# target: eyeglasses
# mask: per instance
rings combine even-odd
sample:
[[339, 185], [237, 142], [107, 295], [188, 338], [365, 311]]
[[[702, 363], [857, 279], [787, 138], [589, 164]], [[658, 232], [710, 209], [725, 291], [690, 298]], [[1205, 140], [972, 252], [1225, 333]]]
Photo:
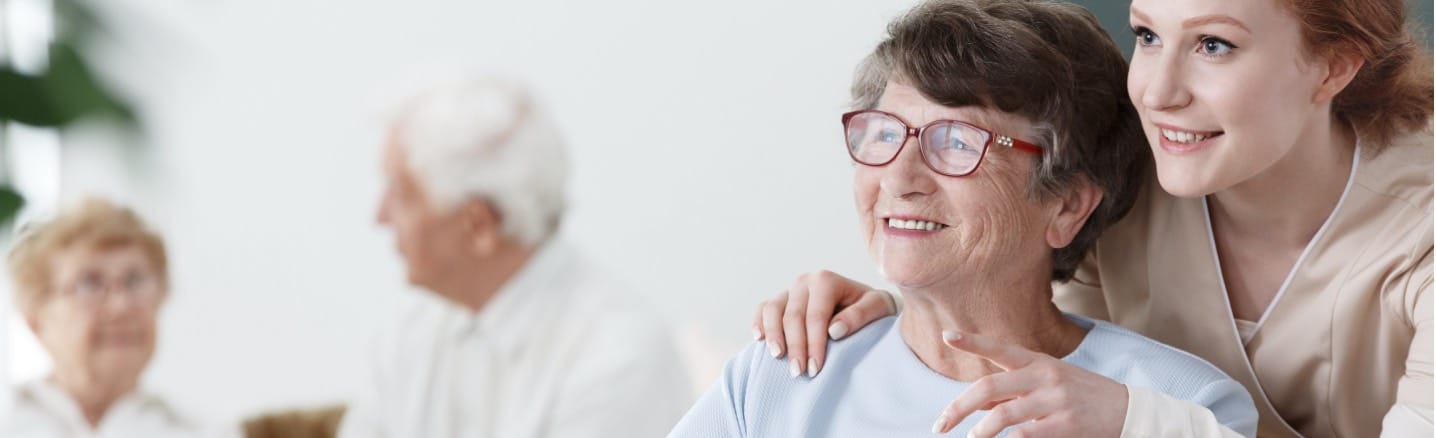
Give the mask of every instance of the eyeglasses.
[[869, 166], [883, 166], [893, 161], [905, 145], [909, 137], [917, 137], [923, 161], [932, 170], [943, 175], [957, 177], [969, 175], [975, 171], [984, 157], [989, 145], [995, 144], [1039, 156], [1044, 155], [1044, 150], [1035, 145], [1003, 135], [998, 134], [969, 123], [955, 120], [937, 120], [919, 128], [912, 128], [894, 114], [876, 110], [861, 110], [847, 113], [842, 116], [848, 152], [854, 161]]
[[161, 286], [157, 277], [147, 273], [131, 272], [116, 281], [109, 281], [99, 274], [82, 275], [70, 288], [64, 290], [65, 296], [88, 308], [99, 307], [104, 301], [107, 295], [115, 293], [122, 293], [132, 300], [141, 304], [151, 304], [155, 302], [161, 293]]

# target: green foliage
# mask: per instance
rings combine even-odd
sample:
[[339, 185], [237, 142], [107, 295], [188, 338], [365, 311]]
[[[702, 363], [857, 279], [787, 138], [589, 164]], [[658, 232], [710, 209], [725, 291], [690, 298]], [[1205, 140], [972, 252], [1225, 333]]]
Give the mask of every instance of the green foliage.
[[[56, 0], [53, 4], [58, 27], [54, 40], [48, 51], [48, 64], [42, 73], [28, 73], [16, 70], [8, 63], [0, 63], [0, 125], [11, 121], [33, 126], [61, 128], [83, 118], [97, 115], [110, 117], [126, 128], [136, 128], [138, 124], [130, 107], [101, 84], [76, 46], [83, 41], [90, 39], [93, 33], [103, 30], [100, 20], [84, 3], [74, 0]], [[8, 223], [24, 204], [24, 199], [5, 180], [0, 180], [0, 223]], [[6, 138], [0, 137], [0, 148], [7, 148]], [[0, 169], [0, 173], [10, 175], [14, 169]], [[0, 149], [0, 156], [6, 155]]]
[[88, 115], [105, 115], [113, 117], [128, 126], [133, 126], [135, 119], [129, 107], [102, 86], [77, 50], [65, 43], [52, 44], [49, 52], [50, 64], [42, 75], [32, 75], [20, 72], [8, 67], [0, 67], [0, 120], [10, 120], [34, 126], [51, 127], [62, 127]]
[[8, 221], [14, 217], [23, 205], [24, 201], [23, 197], [8, 187], [0, 187], [0, 216], [4, 221]]

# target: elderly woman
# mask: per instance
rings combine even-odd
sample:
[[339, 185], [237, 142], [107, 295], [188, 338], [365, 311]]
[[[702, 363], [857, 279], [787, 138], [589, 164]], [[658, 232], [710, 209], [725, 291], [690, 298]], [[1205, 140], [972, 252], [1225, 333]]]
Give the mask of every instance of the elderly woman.
[[80, 203], [48, 222], [26, 230], [9, 255], [9, 269], [15, 284], [15, 302], [29, 327], [54, 360], [53, 373], [47, 377], [18, 385], [12, 395], [10, 410], [0, 424], [0, 436], [67, 437], [76, 436], [137, 437], [194, 436], [200, 429], [158, 397], [138, 389], [140, 377], [155, 350], [157, 311], [168, 293], [167, 264], [163, 241], [131, 211], [102, 200], [92, 199]]
[[[721, 378], [678, 424], [671, 436], [913, 436], [952, 431], [992, 437], [1014, 418], [1021, 423], [1006, 433], [1047, 436], [1053, 424], [1083, 421], [1084, 411], [1071, 418], [1034, 417], [1030, 412], [1044, 398], [1069, 398], [1090, 392], [1125, 397], [1123, 384], [1146, 388], [1205, 406], [1218, 423], [1251, 437], [1258, 419], [1253, 402], [1241, 385], [1205, 361], [1106, 322], [1060, 312], [1052, 301], [1051, 281], [1067, 281], [1104, 227], [1122, 216], [1134, 204], [1147, 164], [1141, 130], [1124, 93], [1124, 60], [1090, 14], [1074, 5], [1004, 0], [950, 0], [925, 3], [890, 25], [889, 35], [861, 65], [852, 89], [859, 110], [842, 115], [847, 151], [855, 162], [854, 193], [863, 237], [879, 270], [906, 296], [900, 317], [891, 317], [830, 346], [826, 364], [782, 364], [767, 357], [779, 355], [756, 343], [730, 362]], [[963, 391], [988, 392], [1000, 387], [999, 399], [1044, 393], [982, 413], [989, 406], [944, 406]], [[1080, 375], [1104, 375], [1099, 384], [1067, 392], [1041, 392], [1053, 383]], [[1118, 409], [1122, 406], [1090, 405], [1090, 412]], [[1091, 436], [1117, 436], [1118, 429]], [[809, 376], [792, 380], [805, 367]]]

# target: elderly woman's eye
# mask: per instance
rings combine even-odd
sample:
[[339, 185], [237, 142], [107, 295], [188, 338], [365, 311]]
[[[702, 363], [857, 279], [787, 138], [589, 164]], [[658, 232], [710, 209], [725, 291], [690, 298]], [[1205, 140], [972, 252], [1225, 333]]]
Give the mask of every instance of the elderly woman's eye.
[[147, 287], [149, 283], [149, 279], [147, 275], [137, 272], [131, 272], [126, 276], [125, 283], [127, 290], [131, 292], [138, 291]]
[[955, 137], [950, 139], [949, 139], [947, 147], [950, 149], [958, 151], [971, 151], [974, 149], [968, 144], [960, 138]]
[[82, 277], [77, 283], [74, 289], [74, 294], [82, 296], [87, 296], [99, 294], [104, 288], [104, 282], [98, 275], [90, 274]]
[[882, 143], [896, 143], [900, 141], [900, 135], [897, 131], [881, 131], [878, 136], [878, 141]]

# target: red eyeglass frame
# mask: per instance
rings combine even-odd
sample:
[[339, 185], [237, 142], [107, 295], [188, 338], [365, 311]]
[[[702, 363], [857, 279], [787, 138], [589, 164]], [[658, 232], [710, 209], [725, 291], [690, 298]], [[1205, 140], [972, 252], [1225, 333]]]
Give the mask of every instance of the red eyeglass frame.
[[[926, 153], [919, 154], [925, 165], [935, 172], [945, 176], [960, 177], [974, 173], [985, 159], [985, 155], [993, 143], [1022, 152], [1040, 156], [1045, 155], [1045, 150], [1033, 144], [998, 133], [968, 122], [948, 119], [935, 120], [919, 128], [914, 128], [904, 119], [894, 114], [884, 111], [873, 109], [846, 112], [842, 115], [843, 135], [846, 149], [851, 159], [857, 163], [874, 167], [880, 167], [889, 164], [897, 158], [905, 147], [909, 139], [916, 137], [920, 148], [922, 141], [921, 134], [928, 128], [941, 123], [951, 123], [965, 126], [986, 134], [987, 140], [977, 161], [970, 170], [964, 173], [954, 174], [943, 172], [929, 162]], [[898, 121], [906, 130], [907, 135], [894, 153], [892, 157], [882, 163], [872, 164], [866, 163], [856, 157], [851, 146], [847, 145], [848, 127], [850, 120], [858, 115], [868, 113], [876, 113], [890, 117]]]

